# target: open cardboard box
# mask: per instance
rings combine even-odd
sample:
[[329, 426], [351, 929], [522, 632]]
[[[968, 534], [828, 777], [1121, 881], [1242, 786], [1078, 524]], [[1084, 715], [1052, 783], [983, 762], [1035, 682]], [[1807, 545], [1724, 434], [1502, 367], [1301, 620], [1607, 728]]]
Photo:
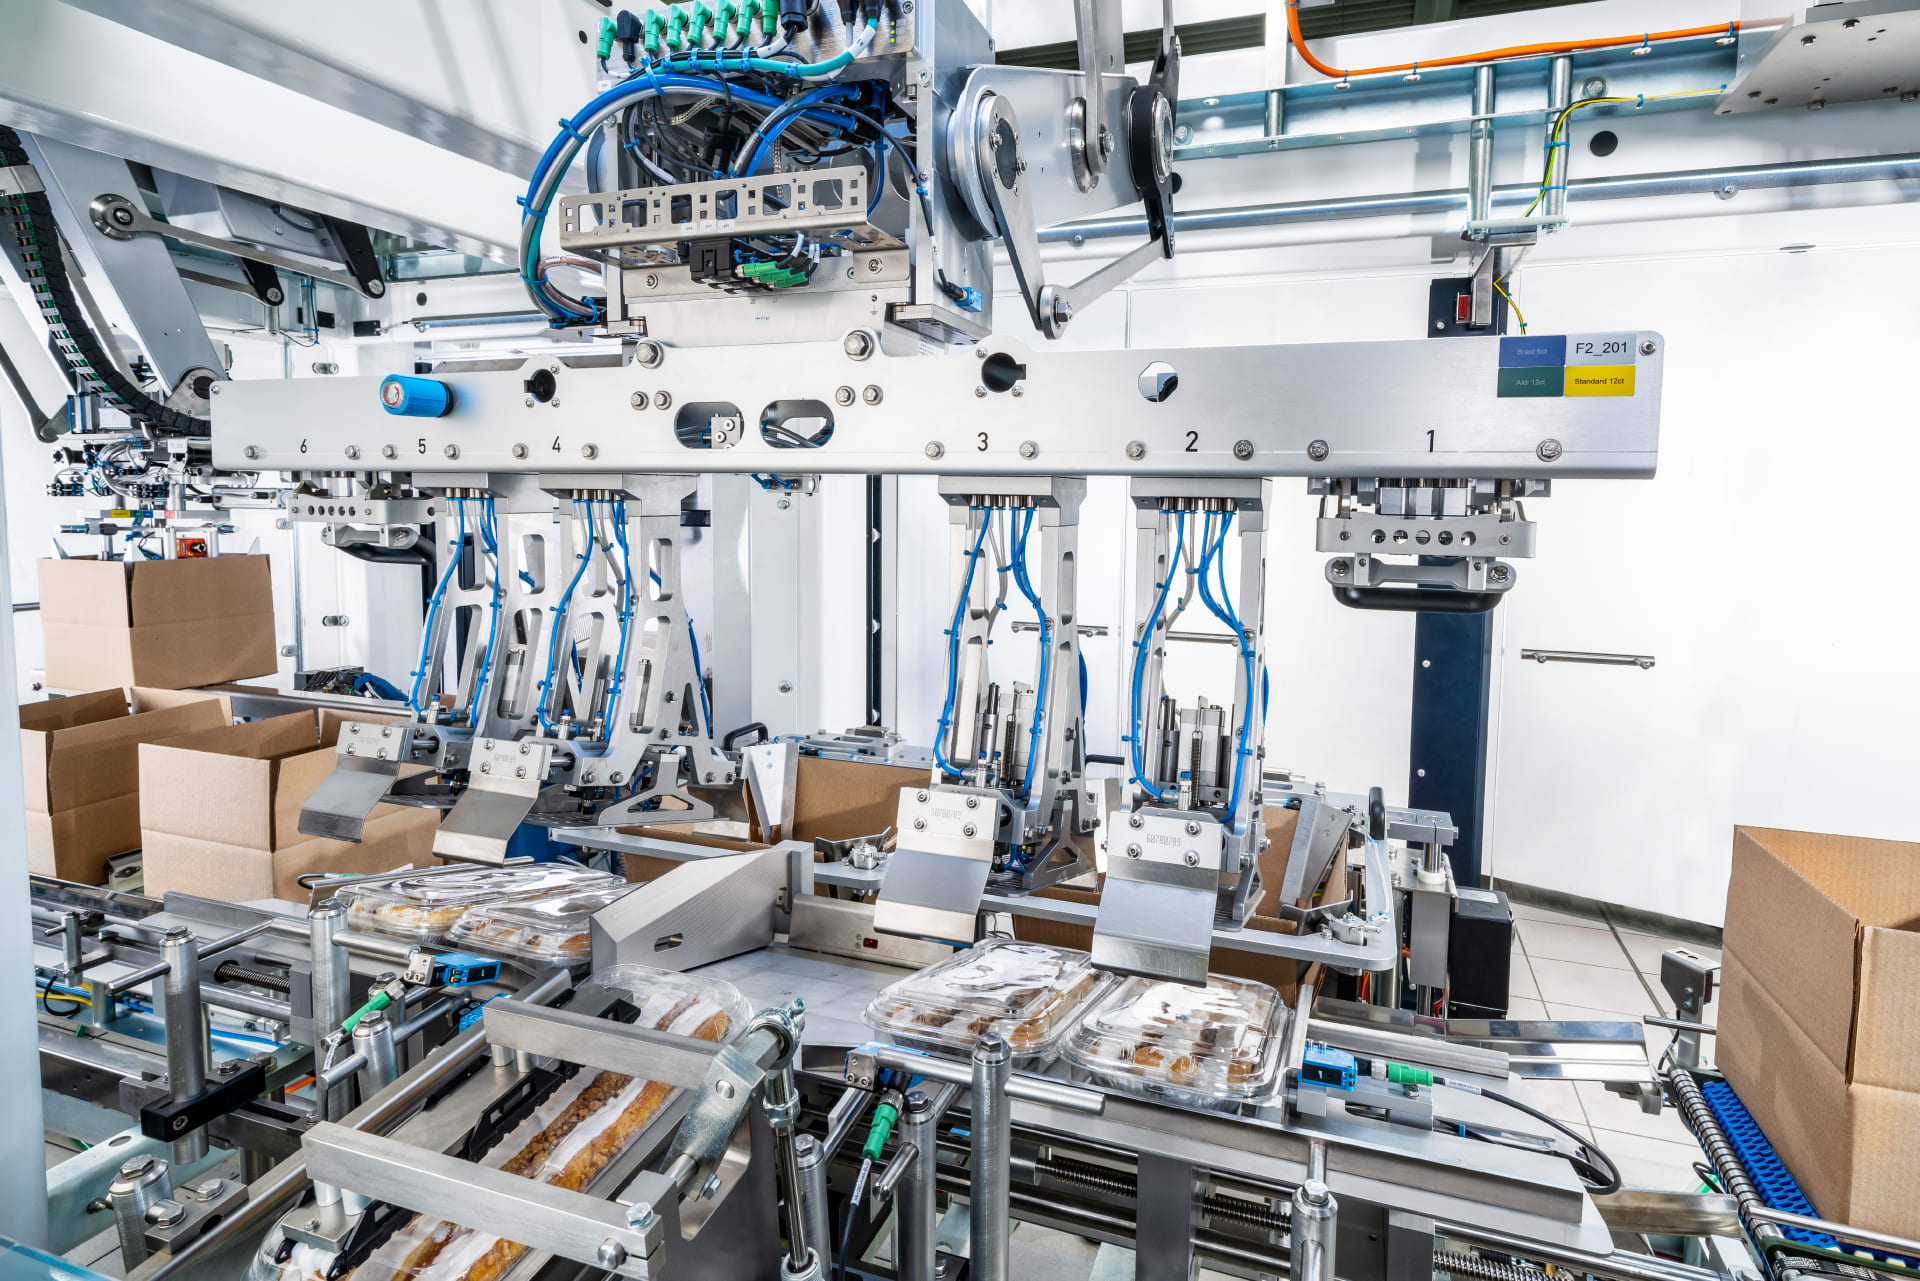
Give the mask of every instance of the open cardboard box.
[[229, 555], [175, 560], [121, 562], [81, 558], [43, 560], [39, 564], [40, 614], [44, 639], [46, 684], [55, 689], [87, 690], [119, 686], [183, 689], [272, 674], [279, 668], [268, 556]]
[[1720, 1068], [1822, 1217], [1912, 1238], [1920, 1232], [1920, 964], [1920, 843], [1736, 827], [1726, 914], [1716, 1057]]
[[397, 718], [320, 711], [295, 713], [185, 736], [140, 748], [140, 815], [147, 895], [158, 897], [173, 890], [234, 902], [268, 898], [303, 899], [297, 878], [308, 872], [365, 874], [433, 863], [432, 842], [439, 820], [438, 810], [384, 803], [374, 808], [359, 844], [304, 836], [297, 830], [301, 808], [334, 767], [338, 732], [347, 719], [385, 723]]
[[232, 723], [231, 699], [203, 692], [114, 688], [22, 705], [19, 710], [30, 870], [35, 873], [93, 885], [105, 882], [108, 858], [140, 848], [139, 746]]

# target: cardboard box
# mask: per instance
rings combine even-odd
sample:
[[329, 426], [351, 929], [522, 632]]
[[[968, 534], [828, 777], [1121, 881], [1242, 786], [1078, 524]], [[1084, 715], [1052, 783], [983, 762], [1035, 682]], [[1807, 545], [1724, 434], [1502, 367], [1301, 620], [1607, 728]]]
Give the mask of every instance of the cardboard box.
[[1920, 1237], [1920, 1199], [1913, 1190], [1920, 1173], [1920, 843], [1737, 827], [1727, 905], [1716, 1053], [1719, 1066], [1822, 1217], [1882, 1232]]
[[117, 688], [23, 705], [19, 708], [30, 871], [92, 885], [104, 883], [108, 857], [140, 848], [138, 746], [230, 723], [230, 700], [213, 695], [168, 691], [157, 701], [145, 690], [132, 690], [133, 711], [129, 711], [129, 692]]
[[[140, 820], [145, 869], [145, 893], [155, 898], [173, 890], [234, 902], [266, 898], [304, 899], [297, 877], [308, 872], [365, 874], [436, 862], [430, 849], [439, 818], [438, 810], [386, 804], [375, 807], [360, 844], [304, 836], [297, 828], [301, 808], [334, 767], [334, 744], [345, 715], [301, 712], [184, 736], [140, 748]], [[351, 720], [392, 720], [357, 714]]]
[[76, 558], [40, 561], [39, 580], [47, 685], [63, 690], [128, 686], [180, 689], [273, 674], [278, 666], [269, 564], [266, 556], [234, 555], [180, 560], [118, 562]]

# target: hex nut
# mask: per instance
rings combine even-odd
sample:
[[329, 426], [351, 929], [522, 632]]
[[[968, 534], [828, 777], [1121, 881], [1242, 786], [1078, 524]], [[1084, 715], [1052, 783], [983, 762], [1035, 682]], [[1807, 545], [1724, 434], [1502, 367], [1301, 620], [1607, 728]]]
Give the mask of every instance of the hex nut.
[[862, 392], [862, 399], [865, 404], [871, 406], [880, 404], [883, 399], [883, 391], [878, 385], [867, 385]]
[[1561, 442], [1553, 438], [1547, 438], [1539, 443], [1536, 450], [1537, 456], [1543, 461], [1553, 461], [1562, 456], [1563, 448]]
[[654, 397], [654, 403], [656, 408], [663, 410], [670, 408], [673, 402], [673, 398], [669, 392], [663, 390], [656, 393]]
[[457, 459], [460, 455], [460, 451], [458, 446], [450, 443], [443, 448], [444, 456], [450, 460]]
[[650, 397], [643, 391], [635, 391], [630, 397], [630, 407], [638, 412], [647, 409], [650, 403]]
[[1036, 457], [1038, 452], [1038, 447], [1036, 442], [1030, 440], [1021, 442], [1018, 452], [1021, 458], [1030, 460]]
[[852, 405], [857, 397], [854, 387], [844, 385], [836, 389], [834, 395], [836, 403], [842, 407], [847, 407]]
[[940, 442], [928, 442], [924, 449], [925, 457], [936, 461], [944, 456], [944, 447]]
[[596, 444], [588, 443], [581, 446], [581, 454], [584, 459], [592, 460], [598, 457], [598, 449]]
[[382, 456], [387, 459], [391, 460], [397, 458], [398, 454], [397, 447], [392, 444], [388, 444], [382, 447]]
[[529, 453], [528, 446], [523, 443], [517, 443], [512, 446], [511, 453], [513, 458], [523, 460], [527, 458]]

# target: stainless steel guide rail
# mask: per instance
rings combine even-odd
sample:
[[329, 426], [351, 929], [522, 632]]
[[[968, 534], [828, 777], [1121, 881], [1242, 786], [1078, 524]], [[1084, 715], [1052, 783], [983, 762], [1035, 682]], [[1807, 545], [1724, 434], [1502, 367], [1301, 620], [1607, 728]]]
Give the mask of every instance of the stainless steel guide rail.
[[[1033, 351], [999, 339], [947, 356], [890, 357], [870, 340], [744, 348], [670, 348], [642, 343], [640, 358], [617, 367], [573, 368], [561, 359], [545, 402], [526, 391], [531, 368], [439, 375], [453, 402], [443, 418], [399, 418], [384, 412], [376, 378], [318, 380], [295, 396], [271, 380], [217, 383], [213, 403], [215, 462], [231, 468], [358, 471], [372, 458], [444, 487], [509, 473], [607, 475], [680, 472], [1372, 478], [1402, 476], [1490, 480], [1652, 477], [1656, 465], [1664, 340], [1654, 332], [1634, 333], [1636, 376], [1631, 395], [1501, 396], [1501, 338], [1087, 352]], [[776, 428], [798, 403], [830, 433], [816, 448], [796, 448]], [[723, 447], [689, 446], [722, 418], [747, 425]]]

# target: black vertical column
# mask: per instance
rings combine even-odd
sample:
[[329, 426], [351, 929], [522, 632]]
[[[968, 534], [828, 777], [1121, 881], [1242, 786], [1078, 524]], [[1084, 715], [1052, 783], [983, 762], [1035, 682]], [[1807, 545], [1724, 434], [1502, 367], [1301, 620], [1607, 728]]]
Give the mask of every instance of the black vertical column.
[[[1494, 612], [1463, 614], [1421, 612], [1417, 615], [1413, 676], [1408, 797], [1410, 807], [1446, 811], [1460, 834], [1448, 851], [1457, 884], [1466, 888], [1480, 886], [1486, 795]], [[1437, 279], [1431, 284], [1427, 334], [1438, 338], [1505, 333], [1508, 311], [1504, 299], [1496, 296], [1492, 326], [1478, 330], [1464, 323], [1460, 300], [1472, 289], [1469, 279]], [[1422, 558], [1423, 563], [1447, 563], [1443, 558]]]

